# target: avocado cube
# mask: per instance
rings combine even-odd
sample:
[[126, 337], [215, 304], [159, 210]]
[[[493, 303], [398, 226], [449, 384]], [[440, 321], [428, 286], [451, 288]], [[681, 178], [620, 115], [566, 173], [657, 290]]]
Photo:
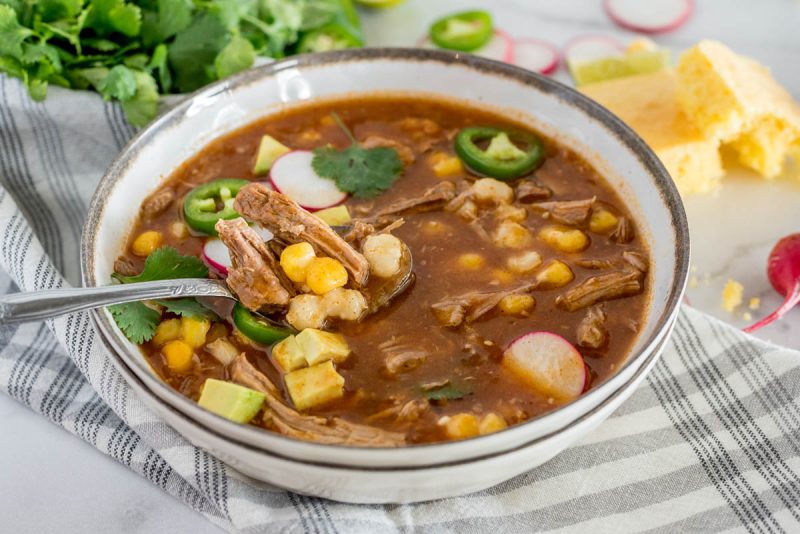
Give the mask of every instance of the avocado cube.
[[341, 205], [328, 208], [313, 213], [324, 222], [331, 226], [340, 226], [349, 223], [352, 219], [352, 218], [346, 205]]
[[306, 328], [296, 336], [296, 340], [309, 366], [315, 365], [327, 360], [333, 360], [336, 364], [346, 360], [350, 353], [350, 349], [347, 343], [341, 335], [328, 332], [312, 328]]
[[335, 369], [332, 361], [328, 360], [323, 363], [314, 366], [293, 371], [285, 375], [285, 383], [290, 396], [297, 410], [302, 411], [342, 397], [344, 393], [344, 379]]
[[239, 423], [248, 423], [260, 411], [266, 397], [262, 393], [234, 383], [208, 378], [205, 382], [199, 399], [198, 405], [218, 415]]
[[254, 174], [259, 175], [267, 173], [271, 168], [275, 161], [281, 156], [291, 151], [291, 149], [287, 147], [269, 135], [264, 135], [261, 140], [258, 151], [255, 164], [253, 170]]
[[296, 337], [292, 335], [277, 343], [272, 349], [272, 356], [280, 368], [285, 372], [293, 371], [302, 367], [306, 366], [306, 361], [302, 350], [297, 342]]

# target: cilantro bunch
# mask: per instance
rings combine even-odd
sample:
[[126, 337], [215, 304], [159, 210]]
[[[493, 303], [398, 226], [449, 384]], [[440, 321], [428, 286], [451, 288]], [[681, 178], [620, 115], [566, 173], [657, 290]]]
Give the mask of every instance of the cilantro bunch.
[[49, 85], [98, 91], [106, 99], [120, 101], [131, 125], [142, 126], [157, 114], [159, 94], [188, 92], [252, 66], [257, 56], [279, 58], [297, 51], [297, 41], [315, 32], [345, 30], [355, 36], [343, 47], [362, 43], [358, 18], [349, 0], [0, 0], [0, 72], [22, 79], [34, 100], [45, 99]]

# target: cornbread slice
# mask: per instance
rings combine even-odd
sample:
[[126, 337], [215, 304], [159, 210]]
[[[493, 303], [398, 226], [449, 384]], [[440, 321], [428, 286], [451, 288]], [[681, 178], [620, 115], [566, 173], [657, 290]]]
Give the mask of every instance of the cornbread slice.
[[674, 71], [665, 70], [654, 73], [632, 76], [589, 85], [579, 88], [583, 93], [608, 108], [636, 131], [655, 151], [671, 175], [681, 194], [702, 193], [715, 189], [724, 173], [719, 152], [719, 141], [715, 138], [707, 139], [701, 132], [686, 116], [676, 99], [677, 80]]
[[748, 58], [736, 54], [719, 42], [704, 40], [681, 55], [677, 68], [677, 98], [683, 110], [705, 136], [731, 144], [742, 163], [768, 178], [776, 176], [782, 171], [790, 146], [800, 138], [800, 108], [787, 91], [776, 82], [767, 68]]

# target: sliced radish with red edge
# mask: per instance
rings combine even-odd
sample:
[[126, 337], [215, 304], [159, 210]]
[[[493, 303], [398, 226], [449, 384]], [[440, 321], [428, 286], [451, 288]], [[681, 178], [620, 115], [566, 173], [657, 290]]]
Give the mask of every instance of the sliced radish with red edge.
[[311, 151], [297, 150], [288, 153], [280, 157], [274, 162], [270, 171], [270, 180], [275, 190], [287, 196], [309, 211], [314, 211], [335, 206], [345, 201], [348, 197], [347, 193], [340, 191], [334, 181], [320, 177], [314, 170], [312, 166], [313, 155]]
[[548, 332], [532, 332], [515, 339], [503, 353], [503, 365], [542, 394], [550, 396], [561, 401], [575, 399], [584, 391], [587, 383], [588, 373], [584, 359], [575, 347], [561, 336]]
[[519, 39], [514, 42], [513, 51], [513, 63], [518, 66], [529, 70], [543, 74], [550, 74], [557, 69], [559, 62], [559, 51], [549, 43], [535, 39]]
[[495, 60], [509, 63], [513, 63], [514, 57], [514, 44], [513, 40], [506, 32], [496, 29], [493, 36], [488, 43], [481, 48], [473, 52], [473, 54]]
[[687, 21], [693, 11], [693, 0], [604, 0], [604, 8], [609, 17], [620, 26], [637, 32], [648, 33], [660, 33], [674, 30]]
[[208, 266], [211, 269], [221, 276], [227, 276], [228, 270], [232, 265], [230, 256], [227, 248], [219, 238], [211, 237], [206, 240], [201, 254], [201, 258]]
[[[228, 269], [232, 266], [231, 258], [228, 249], [220, 239], [215, 237], [210, 237], [205, 241], [201, 255], [201, 259], [213, 270], [220, 276], [226, 277], [228, 273]], [[267, 229], [259, 225], [253, 225], [252, 227], [265, 242], [273, 239], [273, 234]]]
[[[491, 59], [509, 63], [513, 63], [514, 57], [514, 41], [505, 31], [495, 29], [493, 36], [488, 43], [479, 49], [470, 53]], [[420, 48], [441, 49], [433, 43], [428, 36], [424, 36], [417, 42], [416, 46]]]
[[573, 39], [566, 44], [564, 48], [564, 56], [569, 61], [579, 61], [592, 60], [612, 56], [620, 56], [624, 54], [626, 47], [611, 37], [600, 35], [585, 35]]

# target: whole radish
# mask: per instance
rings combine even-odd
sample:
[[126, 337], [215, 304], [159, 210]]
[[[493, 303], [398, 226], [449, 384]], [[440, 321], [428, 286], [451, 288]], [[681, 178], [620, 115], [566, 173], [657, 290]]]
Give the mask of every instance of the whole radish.
[[745, 328], [745, 332], [751, 333], [779, 319], [800, 302], [800, 233], [795, 233], [781, 239], [774, 247], [769, 256], [767, 271], [768, 278], [775, 289], [786, 298], [777, 310], [754, 324]]

